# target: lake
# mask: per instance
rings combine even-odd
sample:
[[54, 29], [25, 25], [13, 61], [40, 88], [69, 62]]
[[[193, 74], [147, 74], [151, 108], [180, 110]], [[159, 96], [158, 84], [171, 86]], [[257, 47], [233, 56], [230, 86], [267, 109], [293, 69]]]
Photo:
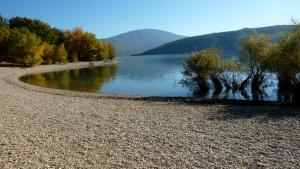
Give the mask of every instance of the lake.
[[[98, 93], [113, 94], [137, 96], [166, 96], [170, 97], [181, 96], [195, 96], [194, 92], [188, 87], [184, 86], [180, 83], [183, 78], [183, 68], [187, 55], [154, 55], [152, 56], [126, 56], [117, 58], [119, 64], [113, 65], [107, 65], [100, 67], [95, 67], [46, 73], [21, 77], [22, 81], [32, 84], [48, 88], [53, 88], [67, 90]], [[247, 98], [239, 92], [223, 92], [217, 96], [213, 94], [213, 90], [204, 95], [198, 96], [203, 98], [232, 99], [247, 99], [251, 100], [251, 96]], [[265, 100], [277, 100], [277, 86], [276, 81], [271, 80], [265, 90], [266, 92], [262, 99]]]

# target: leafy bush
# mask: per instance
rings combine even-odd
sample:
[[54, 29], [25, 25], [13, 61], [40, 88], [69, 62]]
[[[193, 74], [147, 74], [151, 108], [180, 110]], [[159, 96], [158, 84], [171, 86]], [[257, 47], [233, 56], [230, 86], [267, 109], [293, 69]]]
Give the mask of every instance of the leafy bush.
[[8, 49], [8, 57], [7, 59], [16, 63], [28, 66], [33, 66], [41, 63], [42, 62], [42, 58], [41, 57], [43, 53], [43, 47], [39, 44], [41, 44], [41, 39], [35, 34], [30, 32], [28, 29], [24, 28], [16, 28], [11, 30], [7, 41]]
[[0, 25], [0, 62], [4, 60], [4, 59], [7, 54], [7, 40], [9, 36], [9, 32], [10, 32], [8, 28], [6, 27], [1, 27]]
[[36, 34], [41, 37], [42, 41], [45, 42], [58, 45], [58, 44], [62, 43], [64, 34], [63, 33], [63, 32], [55, 28], [53, 28], [48, 24], [36, 19], [31, 19], [23, 17], [15, 17], [10, 19], [9, 20], [9, 26], [11, 29], [16, 28], [20, 28], [24, 27], [28, 29], [31, 32]]
[[54, 63], [55, 59], [55, 47], [56, 49], [55, 45], [52, 45], [46, 42], [45, 42], [43, 43], [42, 44], [43, 48], [43, 52], [42, 57], [44, 63], [46, 64], [50, 64]]
[[282, 35], [278, 43], [274, 44], [271, 49], [270, 47], [269, 53], [269, 57], [268, 70], [276, 73], [279, 81], [278, 86], [279, 92], [293, 92], [294, 97], [294, 101], [299, 103], [300, 101], [299, 90], [300, 92], [300, 79], [299, 75], [300, 71], [300, 23], [295, 23], [293, 31]]
[[300, 26], [299, 24], [294, 26], [294, 28], [293, 32], [283, 35], [279, 41], [278, 45], [272, 51], [272, 57], [269, 58], [272, 59], [271, 70], [273, 70], [278, 73], [279, 77], [289, 81], [294, 81], [292, 80], [296, 78], [296, 76], [300, 71]]
[[55, 61], [60, 63], [64, 63], [64, 64], [68, 62], [67, 58], [68, 54], [65, 48], [64, 44], [60, 44], [62, 45], [59, 45], [55, 53], [55, 59], [56, 57]]
[[67, 31], [65, 34], [65, 43], [67, 50], [69, 53], [69, 60], [76, 60], [73, 58], [77, 58], [80, 61], [97, 61], [107, 59], [109, 54], [108, 45], [105, 43], [97, 39], [95, 35], [91, 33], [85, 32], [84, 32], [82, 28], [76, 28], [72, 31]]
[[[80, 61], [98, 61], [110, 58], [111, 59], [115, 57], [116, 53], [112, 44], [108, 44], [98, 40], [94, 34], [85, 31], [81, 28], [76, 28], [72, 31], [68, 31], [64, 32], [56, 28], [52, 27], [48, 24], [36, 19], [31, 19], [23, 17], [15, 17], [8, 20], [4, 18], [0, 14], [0, 62], [3, 61], [11, 62], [31, 66], [42, 63], [47, 64], [51, 64], [55, 62], [65, 63], [69, 61], [73, 62]], [[69, 54], [66, 59], [65, 54]]]
[[214, 84], [215, 92], [221, 92], [223, 87], [221, 80], [221, 73], [225, 72], [226, 71], [236, 70], [240, 69], [240, 67], [235, 60], [223, 60], [223, 58], [221, 50], [213, 48], [209, 49], [202, 50], [198, 52], [193, 53], [190, 57], [188, 57], [185, 65], [183, 74], [185, 75], [185, 80], [181, 81], [186, 85], [188, 86], [195, 87], [201, 91], [208, 91], [209, 89], [209, 85], [208, 80], [210, 80]]
[[267, 70], [267, 66], [269, 62], [268, 51], [271, 45], [271, 40], [265, 35], [251, 35], [251, 36], [244, 38], [241, 43], [241, 55], [240, 59], [242, 63], [246, 66], [248, 74], [248, 76], [242, 83], [240, 87], [241, 90], [244, 90], [249, 81], [252, 80], [251, 87], [252, 93], [256, 93], [256, 96], [262, 90], [261, 87], [265, 80], [265, 74]]
[[[294, 101], [299, 104], [300, 100], [299, 92], [300, 90], [300, 25], [298, 22], [294, 27], [293, 31], [283, 34], [277, 43], [272, 43], [268, 37], [264, 35], [252, 35], [243, 39], [241, 43], [241, 54], [239, 58], [239, 63], [235, 60], [224, 60], [221, 52], [217, 49], [206, 49], [192, 54], [186, 61], [184, 74], [186, 78], [183, 82], [188, 85], [194, 86], [203, 91], [209, 90], [209, 80], [213, 83], [215, 90], [221, 92], [223, 84], [228, 89], [232, 89], [234, 93], [238, 88], [244, 97], [248, 98], [245, 88], [251, 81], [251, 91], [253, 100], [258, 100], [263, 97], [263, 88], [267, 78], [266, 74], [269, 72], [276, 72], [279, 82], [279, 98], [280, 100], [282, 92], [287, 93], [293, 93], [293, 99], [292, 95], [284, 94], [285, 101]], [[234, 79], [236, 72], [240, 72], [243, 71], [249, 75], [240, 82]], [[228, 74], [222, 73], [228, 71], [234, 72], [232, 81], [228, 80]]]
[[110, 60], [111, 58], [111, 60], [115, 58], [117, 56], [117, 52], [116, 48], [111, 44], [113, 43], [109, 43], [108, 46], [108, 51], [109, 49], [108, 54], [109, 52], [108, 56]]
[[0, 27], [8, 27], [9, 23], [8, 20], [0, 15]]

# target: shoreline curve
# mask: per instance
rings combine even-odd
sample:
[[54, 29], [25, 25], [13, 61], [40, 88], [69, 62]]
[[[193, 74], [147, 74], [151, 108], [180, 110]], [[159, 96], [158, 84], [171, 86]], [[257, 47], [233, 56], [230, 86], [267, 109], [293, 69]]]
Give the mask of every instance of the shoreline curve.
[[284, 103], [277, 101], [265, 101], [261, 100], [257, 101], [242, 100], [228, 99], [207, 99], [191, 97], [175, 97], [153, 96], [131, 96], [114, 94], [92, 93], [75, 91], [58, 89], [49, 88], [41, 87], [37, 85], [26, 83], [19, 79], [23, 76], [32, 75], [41, 73], [61, 71], [64, 70], [78, 69], [90, 67], [95, 67], [114, 64], [119, 63], [115, 60], [111, 61], [105, 61], [83, 62], [70, 63], [63, 65], [59, 64], [47, 65], [40, 65], [35, 67], [27, 68], [15, 68], [13, 72], [3, 78], [6, 82], [10, 84], [27, 90], [57, 95], [72, 97], [90, 98], [101, 99], [105, 98], [110, 99], [118, 99], [133, 100], [150, 101], [173, 102], [187, 103], [194, 104], [216, 104], [227, 105], [264, 106], [285, 106], [292, 107], [295, 106], [291, 103]]

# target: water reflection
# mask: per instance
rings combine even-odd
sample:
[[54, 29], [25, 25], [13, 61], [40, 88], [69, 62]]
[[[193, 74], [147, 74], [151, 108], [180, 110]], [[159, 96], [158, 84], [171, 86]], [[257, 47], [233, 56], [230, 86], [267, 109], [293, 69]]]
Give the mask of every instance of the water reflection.
[[238, 73], [230, 73], [224, 74], [221, 80], [224, 85], [223, 89], [215, 91], [213, 88], [207, 92], [200, 91], [192, 87], [183, 86], [180, 82], [184, 77], [182, 73], [183, 68], [187, 55], [158, 55], [154, 56], [131, 56], [118, 58], [119, 62], [117, 65], [108, 65], [100, 67], [95, 67], [84, 69], [71, 70], [33, 75], [22, 77], [21, 80], [28, 83], [48, 88], [53, 88], [85, 92], [93, 92], [126, 95], [151, 96], [193, 96], [201, 98], [227, 99], [250, 100], [266, 100], [292, 102], [291, 93], [278, 91], [278, 81], [276, 75], [272, 74], [267, 74], [262, 89], [256, 93], [252, 93], [250, 85], [243, 90], [239, 90], [239, 86], [246, 77], [245, 75]]
[[94, 67], [82, 69], [69, 70], [63, 71], [46, 73], [22, 77], [21, 80], [27, 83], [37, 85], [42, 87], [60, 89], [76, 91], [87, 92], [96, 92], [100, 90], [105, 83], [115, 77], [117, 70], [117, 65], [106, 65], [99, 67]]
[[[255, 90], [251, 87], [251, 82], [246, 84], [245, 88], [242, 89], [237, 86], [241, 86], [241, 84], [246, 75], [242, 73], [226, 72], [220, 76], [222, 81], [223, 89], [219, 90], [214, 88], [213, 82], [210, 80], [206, 80], [200, 83], [206, 83], [210, 88], [207, 90], [202, 90], [196, 85], [192, 83], [187, 82], [188, 78], [183, 79], [181, 82], [183, 86], [188, 87], [193, 94], [194, 97], [204, 98], [223, 99], [251, 100], [258, 101], [262, 100], [271, 101], [278, 101], [286, 103], [291, 103], [297, 101], [297, 96], [291, 91], [283, 90], [279, 90], [279, 86], [278, 79], [276, 75], [272, 73], [267, 73], [264, 78], [261, 82], [261, 86]], [[300, 86], [300, 82], [299, 84], [299, 92]]]

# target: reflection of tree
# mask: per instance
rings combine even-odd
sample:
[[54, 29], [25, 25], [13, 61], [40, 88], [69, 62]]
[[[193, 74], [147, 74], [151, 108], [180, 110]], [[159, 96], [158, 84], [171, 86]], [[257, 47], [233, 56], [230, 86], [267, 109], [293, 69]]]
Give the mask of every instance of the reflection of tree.
[[192, 91], [193, 96], [199, 98], [206, 98], [207, 97], [209, 92], [206, 90], [200, 90], [197, 88], [192, 87], [191, 86], [190, 91]]
[[116, 75], [117, 71], [117, 66], [115, 65], [108, 65], [100, 67], [95, 67], [88, 69], [83, 69], [76, 73], [73, 73], [72, 79], [69, 90], [83, 91], [88, 92], [95, 92], [101, 89], [104, 83], [105, 83], [111, 79]]
[[101, 89], [104, 83], [110, 80], [116, 75], [117, 71], [117, 65], [104, 65], [106, 66], [87, 68], [89, 69], [81, 69], [71, 70], [41, 74], [28, 76], [21, 79], [28, 83], [33, 84], [44, 87], [78, 91], [87, 92], [95, 92]]
[[[222, 85], [226, 86], [227, 83], [229, 87], [225, 87], [225, 89], [223, 90], [217, 90], [214, 88], [210, 87], [208, 91], [204, 90], [201, 90], [197, 87], [200, 85], [198, 85], [193, 82], [189, 81], [191, 79], [186, 78], [185, 81], [181, 81], [182, 85], [189, 88], [192, 92], [194, 97], [196, 97], [205, 98], [210, 97], [214, 99], [237, 99], [256, 100], [254, 101], [263, 100], [267, 100], [269, 96], [274, 95], [274, 93], [269, 93], [271, 92], [267, 90], [272, 86], [271, 82], [264, 79], [259, 83], [261, 83], [260, 87], [258, 91], [252, 90], [251, 91], [251, 86], [246, 87], [245, 89], [241, 90], [240, 91], [238, 87], [242, 80], [244, 76], [244, 74], [233, 72], [226, 72], [222, 74], [220, 74], [220, 77], [222, 77]], [[291, 95], [286, 95], [288, 94], [283, 95], [282, 93], [278, 93], [279, 97], [278, 99], [279, 101], [290, 102], [291, 98], [292, 98]], [[205, 83], [208, 85], [213, 86], [211, 81], [203, 78], [197, 78], [202, 81], [198, 82], [200, 83]], [[277, 80], [272, 78], [271, 74], [269, 78], [272, 82]], [[211, 93], [212, 95], [208, 94]]]
[[34, 84], [42, 87], [48, 87], [47, 81], [43, 75], [41, 74], [37, 74], [39, 75], [34, 75], [22, 77], [21, 80], [25, 82], [30, 84]]

